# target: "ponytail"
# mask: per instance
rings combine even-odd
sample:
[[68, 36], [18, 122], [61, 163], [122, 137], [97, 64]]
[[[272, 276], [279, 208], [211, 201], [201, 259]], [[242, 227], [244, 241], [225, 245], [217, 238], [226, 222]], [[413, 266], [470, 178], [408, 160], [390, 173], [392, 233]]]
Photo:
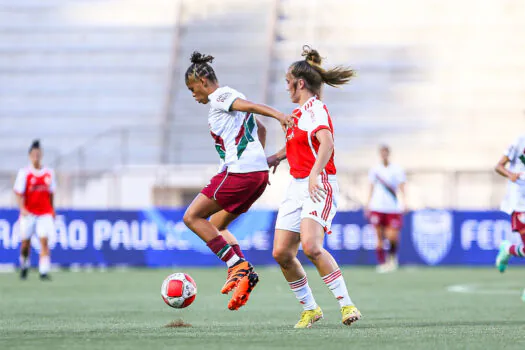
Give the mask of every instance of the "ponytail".
[[317, 50], [313, 49], [309, 45], [304, 45], [302, 55], [306, 59], [293, 63], [291, 67], [291, 73], [294, 77], [299, 78], [304, 80], [307, 88], [317, 95], [319, 95], [323, 83], [335, 87], [348, 83], [355, 75], [355, 71], [347, 67], [339, 66], [326, 70], [321, 66], [323, 58], [322, 58]]

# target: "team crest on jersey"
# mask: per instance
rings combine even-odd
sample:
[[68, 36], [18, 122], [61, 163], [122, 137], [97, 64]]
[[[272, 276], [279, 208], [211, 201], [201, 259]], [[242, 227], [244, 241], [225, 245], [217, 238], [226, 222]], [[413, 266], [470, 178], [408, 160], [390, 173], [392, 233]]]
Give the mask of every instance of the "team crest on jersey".
[[224, 93], [218, 96], [217, 101], [218, 102], [223, 102], [231, 96], [232, 94], [231, 92], [227, 92], [225, 93]]
[[412, 235], [414, 247], [419, 256], [429, 265], [435, 265], [442, 261], [448, 254], [452, 246], [453, 228], [452, 216], [450, 212], [438, 210], [426, 210], [415, 212], [412, 217]]
[[46, 185], [50, 185], [51, 181], [51, 180], [50, 176], [45, 176], [44, 181]]
[[34, 177], [32, 177], [30, 181], [30, 184], [33, 185], [36, 183], [36, 178]]
[[519, 220], [521, 223], [525, 224], [525, 213], [521, 213], [517, 215], [518, 222]]

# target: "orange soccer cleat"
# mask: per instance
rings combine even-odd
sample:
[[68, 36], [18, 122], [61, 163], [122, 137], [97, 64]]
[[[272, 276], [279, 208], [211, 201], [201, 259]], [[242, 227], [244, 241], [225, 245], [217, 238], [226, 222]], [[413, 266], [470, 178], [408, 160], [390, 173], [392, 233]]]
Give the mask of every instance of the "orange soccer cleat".
[[248, 275], [253, 270], [253, 266], [247, 261], [244, 260], [233, 266], [228, 269], [227, 279], [221, 290], [221, 294], [227, 294], [234, 289], [238, 285], [242, 278]]
[[241, 279], [236, 288], [228, 305], [229, 310], [237, 310], [248, 302], [251, 293], [259, 281], [258, 274], [252, 270], [249, 274]]

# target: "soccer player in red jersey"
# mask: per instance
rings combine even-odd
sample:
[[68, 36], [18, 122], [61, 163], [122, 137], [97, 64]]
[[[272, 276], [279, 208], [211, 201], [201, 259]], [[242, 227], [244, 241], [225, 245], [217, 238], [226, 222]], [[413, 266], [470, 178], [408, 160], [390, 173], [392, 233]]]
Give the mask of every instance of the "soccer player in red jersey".
[[[380, 148], [381, 163], [373, 167], [369, 172], [370, 190], [367, 204], [365, 210], [366, 215], [376, 231], [377, 237], [377, 244], [376, 248], [378, 264], [377, 270], [380, 274], [396, 270], [398, 266], [397, 251], [399, 236], [399, 232], [402, 227], [402, 222], [403, 218], [402, 213], [407, 211], [405, 185], [406, 181], [406, 177], [403, 169], [399, 166], [390, 162], [390, 148], [384, 144]], [[389, 241], [388, 261], [386, 258], [383, 243], [385, 238]]]
[[339, 190], [336, 178], [336, 168], [334, 162], [334, 142], [332, 121], [326, 106], [320, 99], [322, 85], [338, 86], [346, 83], [355, 75], [353, 70], [341, 67], [326, 70], [321, 67], [321, 57], [317, 51], [305, 46], [302, 54], [305, 59], [295, 62], [289, 67], [286, 77], [291, 100], [300, 106], [292, 112], [296, 118], [294, 126], [287, 130], [286, 147], [268, 158], [268, 164], [275, 168], [284, 159], [288, 160], [292, 179], [284, 199], [280, 206], [276, 223], [273, 256], [280, 266], [285, 278], [296, 297], [303, 306], [304, 310], [295, 328], [307, 328], [323, 317], [322, 309], [317, 305], [308, 283], [305, 271], [297, 258], [300, 243], [305, 254], [316, 267], [323, 280], [338, 301], [341, 308], [343, 324], [349, 325], [360, 319], [361, 315], [349, 296], [343, 276], [333, 256], [323, 248], [324, 233], [329, 233], [332, 220], [336, 213]]
[[40, 241], [39, 273], [42, 280], [49, 280], [50, 260], [50, 253], [48, 245], [48, 238], [54, 229], [54, 212], [53, 197], [56, 186], [55, 181], [55, 175], [53, 170], [42, 165], [42, 151], [40, 146], [40, 142], [36, 139], [30, 147], [29, 152], [30, 165], [19, 170], [15, 183], [14, 188], [20, 210], [20, 228], [21, 242], [20, 265], [20, 277], [26, 280], [30, 263], [29, 259], [30, 245], [30, 240], [32, 235], [36, 234]]
[[258, 282], [258, 276], [249, 262], [245, 258], [235, 238], [227, 229], [228, 225], [240, 215], [248, 210], [251, 206], [263, 193], [268, 183], [268, 166], [262, 143], [259, 138], [261, 125], [257, 121], [253, 113], [277, 119], [284, 127], [293, 125], [293, 118], [267, 106], [248, 101], [243, 94], [232, 88], [220, 85], [211, 64], [213, 57], [194, 52], [191, 57], [191, 64], [185, 74], [186, 85], [198, 103], [210, 104], [208, 120], [211, 135], [215, 143], [215, 148], [220, 158], [220, 165], [218, 173], [193, 201], [187, 209], [183, 218], [186, 225], [204, 241], [207, 245], [228, 267], [227, 280], [221, 291], [224, 295], [235, 290], [227, 307], [231, 310], [236, 310], [246, 303], [253, 288]]

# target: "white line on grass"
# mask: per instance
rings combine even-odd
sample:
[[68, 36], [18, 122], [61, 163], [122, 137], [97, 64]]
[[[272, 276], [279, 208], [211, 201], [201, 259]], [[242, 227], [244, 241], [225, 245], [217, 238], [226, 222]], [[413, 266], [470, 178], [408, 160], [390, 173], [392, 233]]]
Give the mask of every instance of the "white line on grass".
[[497, 295], [513, 295], [520, 294], [522, 290], [509, 288], [505, 289], [495, 289], [484, 287], [479, 284], [459, 284], [457, 285], [453, 285], [446, 287], [447, 291], [452, 293], [471, 294]]

